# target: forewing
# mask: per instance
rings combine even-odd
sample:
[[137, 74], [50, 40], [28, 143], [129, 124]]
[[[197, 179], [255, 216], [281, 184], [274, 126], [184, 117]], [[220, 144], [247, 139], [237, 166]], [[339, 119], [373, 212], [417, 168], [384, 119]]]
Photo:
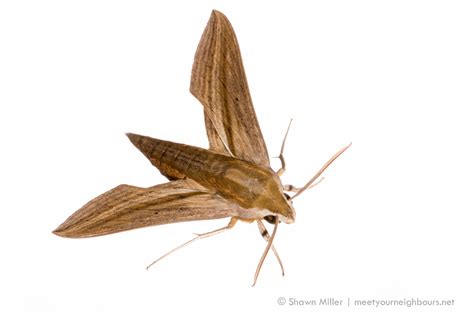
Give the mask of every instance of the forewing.
[[195, 56], [192, 72], [190, 91], [204, 105], [205, 123], [210, 147], [213, 151], [253, 162], [260, 166], [270, 167], [267, 150], [258, 123], [253, 106], [243, 66], [237, 39], [230, 23], [222, 13], [214, 10], [200, 41]]
[[238, 215], [240, 207], [227, 201], [216, 195], [208, 192], [195, 182], [186, 179], [174, 181], [148, 188], [142, 188], [126, 185], [121, 185], [95, 198], [73, 214], [53, 232], [59, 236], [75, 238], [99, 236], [137, 228], [178, 222], [221, 218]]

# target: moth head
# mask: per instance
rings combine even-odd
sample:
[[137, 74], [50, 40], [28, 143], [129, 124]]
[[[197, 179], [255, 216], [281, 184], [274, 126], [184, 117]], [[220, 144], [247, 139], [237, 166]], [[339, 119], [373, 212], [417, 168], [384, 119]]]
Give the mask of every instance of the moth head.
[[278, 208], [274, 210], [275, 214], [275, 215], [266, 216], [269, 217], [264, 219], [268, 221], [269, 222], [275, 222], [277, 215], [279, 220], [285, 222], [283, 223], [289, 224], [293, 223], [295, 221], [296, 213], [293, 207], [293, 205], [291, 199], [286, 193], [282, 193], [281, 197], [282, 197], [281, 201], [278, 204]]
[[286, 201], [286, 203], [282, 203], [283, 207], [279, 209], [277, 214], [275, 215], [268, 215], [263, 218], [267, 221], [267, 222], [271, 224], [275, 224], [276, 220], [282, 221], [288, 224], [292, 223], [296, 220], [295, 219], [296, 214], [292, 204], [291, 198], [288, 194], [284, 193], [283, 194], [283, 195]]
[[283, 194], [283, 195], [285, 199], [287, 207], [285, 216], [282, 217], [283, 222], [287, 223], [288, 224], [292, 223], [295, 221], [296, 213], [293, 207], [293, 201], [292, 203], [291, 198], [288, 194], [284, 193]]

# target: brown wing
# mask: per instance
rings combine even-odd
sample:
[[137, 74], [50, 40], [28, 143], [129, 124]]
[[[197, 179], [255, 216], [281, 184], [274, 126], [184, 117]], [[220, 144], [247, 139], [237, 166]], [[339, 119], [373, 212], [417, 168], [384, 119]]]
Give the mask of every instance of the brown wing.
[[216, 195], [206, 192], [204, 188], [191, 180], [178, 180], [148, 188], [142, 188], [126, 185], [121, 185], [95, 198], [73, 214], [53, 232], [58, 236], [75, 238], [99, 236], [137, 228], [179, 222], [221, 218], [238, 215], [240, 207], [225, 200]]
[[259, 126], [252, 103], [236, 37], [230, 23], [222, 13], [214, 10], [200, 41], [196, 53], [192, 73], [190, 92], [204, 105], [205, 123], [210, 147], [212, 151], [246, 160], [261, 166], [270, 167], [267, 150]]

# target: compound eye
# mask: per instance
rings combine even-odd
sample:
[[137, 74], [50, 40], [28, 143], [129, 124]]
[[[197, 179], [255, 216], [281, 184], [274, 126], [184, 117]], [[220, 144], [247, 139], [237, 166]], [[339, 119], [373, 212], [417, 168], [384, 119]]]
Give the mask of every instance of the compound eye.
[[290, 201], [291, 205], [293, 204], [293, 201], [292, 201], [290, 196], [288, 194], [284, 193], [283, 193], [287, 201]]
[[269, 223], [271, 224], [275, 224], [276, 220], [276, 216], [272, 215], [267, 215], [269, 216], [265, 216], [264, 219], [265, 220]]

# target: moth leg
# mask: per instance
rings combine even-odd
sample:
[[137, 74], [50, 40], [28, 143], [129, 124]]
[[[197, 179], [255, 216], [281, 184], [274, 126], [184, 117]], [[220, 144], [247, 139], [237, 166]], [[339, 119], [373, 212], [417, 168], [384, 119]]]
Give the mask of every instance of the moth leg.
[[284, 148], [288, 134], [289, 130], [291, 125], [292, 119], [291, 119], [284, 137], [281, 148], [279, 156], [276, 158], [279, 158], [281, 162], [281, 167], [277, 172], [278, 176], [282, 176], [285, 170], [286, 170], [286, 166], [285, 161], [283, 155]]
[[[261, 220], [257, 220], [258, 227], [261, 235], [268, 243], [270, 236], [265, 226]], [[286, 275], [285, 274], [284, 269], [282, 262], [274, 245], [272, 243], [271, 248], [275, 256], [276, 257], [281, 268], [282, 276]]]
[[235, 225], [237, 221], [237, 217], [232, 217], [229, 223], [224, 227], [205, 233], [200, 234], [196, 234], [197, 236], [190, 240], [169, 251], [157, 259], [147, 266], [147, 270], [156, 263], [174, 252], [188, 245], [197, 240], [206, 238], [212, 236], [230, 229]]
[[[290, 184], [288, 185], [283, 185], [283, 187], [284, 191], [291, 192], [296, 192], [300, 190], [301, 188], [296, 187]], [[321, 177], [321, 179], [320, 179], [309, 187], [307, 188], [309, 189], [314, 187], [320, 183], [324, 178], [325, 177]]]
[[278, 217], [276, 217], [274, 228], [272, 234], [269, 239], [266, 247], [258, 264], [254, 277], [254, 282], [252, 286], [255, 286], [256, 282], [257, 282], [258, 276], [264, 261], [272, 245], [274, 238], [275, 237], [279, 221]]

